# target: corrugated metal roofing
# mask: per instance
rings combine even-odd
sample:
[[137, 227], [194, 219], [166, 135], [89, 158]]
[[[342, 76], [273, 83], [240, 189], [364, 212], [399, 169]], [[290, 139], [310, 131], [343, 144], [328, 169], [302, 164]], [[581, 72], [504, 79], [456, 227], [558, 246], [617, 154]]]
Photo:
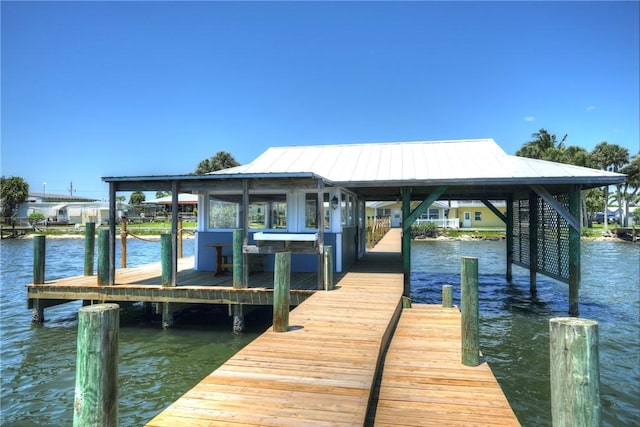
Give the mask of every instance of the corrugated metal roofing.
[[592, 182], [605, 181], [622, 182], [624, 175], [570, 165], [507, 155], [492, 138], [471, 140], [425, 141], [411, 142], [310, 146], [271, 147], [249, 164], [217, 172], [213, 174], [242, 174], [259, 175], [266, 174], [313, 173], [337, 184], [374, 184], [424, 181], [445, 183], [473, 180], [489, 182], [520, 180], [535, 182], [566, 182], [568, 177], [576, 181]]

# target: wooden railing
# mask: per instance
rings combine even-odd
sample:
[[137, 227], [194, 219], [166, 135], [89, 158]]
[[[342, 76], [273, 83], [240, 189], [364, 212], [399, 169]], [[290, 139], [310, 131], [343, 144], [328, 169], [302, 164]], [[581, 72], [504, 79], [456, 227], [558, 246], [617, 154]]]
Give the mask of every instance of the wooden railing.
[[391, 227], [391, 216], [382, 216], [380, 217], [367, 217], [366, 231], [367, 239], [367, 247], [371, 248], [375, 246], [389, 230]]

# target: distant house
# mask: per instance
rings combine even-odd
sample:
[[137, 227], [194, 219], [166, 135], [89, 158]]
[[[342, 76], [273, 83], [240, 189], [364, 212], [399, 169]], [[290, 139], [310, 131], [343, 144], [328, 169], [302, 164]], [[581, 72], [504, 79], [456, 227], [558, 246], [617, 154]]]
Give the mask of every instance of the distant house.
[[[103, 225], [108, 223], [110, 206], [108, 202], [99, 201], [94, 199], [47, 193], [30, 193], [26, 201], [18, 205], [16, 213], [16, 218], [20, 221], [26, 222], [26, 220], [32, 213], [38, 213], [42, 214], [48, 224], [82, 225], [88, 222], [94, 222], [99, 225]], [[118, 218], [127, 212], [127, 206], [123, 204], [118, 204], [117, 211]]]

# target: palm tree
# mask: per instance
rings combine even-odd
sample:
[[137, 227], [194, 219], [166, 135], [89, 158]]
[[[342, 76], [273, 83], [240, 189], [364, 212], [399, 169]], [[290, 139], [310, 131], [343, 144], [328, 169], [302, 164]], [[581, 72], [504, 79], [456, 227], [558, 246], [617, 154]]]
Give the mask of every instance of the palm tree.
[[623, 217], [624, 218], [623, 225], [628, 227], [629, 205], [635, 200], [639, 190], [640, 190], [640, 154], [636, 154], [631, 160], [630, 163], [622, 168], [621, 172], [627, 175], [627, 179], [623, 185], [622, 192], [625, 201]]
[[[628, 149], [621, 146], [603, 141], [597, 145], [592, 152], [592, 160], [595, 166], [603, 170], [606, 170], [612, 172], [620, 172], [623, 167], [629, 162], [629, 153]], [[604, 198], [605, 202], [604, 211], [604, 220], [605, 228], [607, 228], [607, 208], [609, 196], [609, 190], [608, 186], [604, 186]], [[622, 188], [623, 184], [618, 184], [616, 188], [619, 209], [622, 205]]]
[[539, 131], [532, 134], [532, 140], [524, 144], [515, 154], [517, 156], [545, 160], [558, 161], [562, 158], [562, 154], [565, 148], [564, 143], [567, 138], [567, 133], [563, 136], [560, 142], [557, 142], [557, 138], [555, 134], [550, 134], [546, 129], [540, 129]]

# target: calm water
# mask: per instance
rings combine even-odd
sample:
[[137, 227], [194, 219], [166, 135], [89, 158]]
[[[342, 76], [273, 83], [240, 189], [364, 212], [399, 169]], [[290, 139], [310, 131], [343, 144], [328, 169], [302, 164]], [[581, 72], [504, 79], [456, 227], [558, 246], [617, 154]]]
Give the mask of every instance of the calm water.
[[[413, 254], [412, 295], [415, 302], [439, 303], [442, 284], [453, 284], [455, 302], [459, 304], [459, 265], [461, 256], [478, 256], [480, 272], [481, 347], [522, 424], [526, 426], [550, 426], [548, 339], [548, 319], [567, 314], [568, 287], [539, 275], [538, 297], [529, 296], [527, 271], [514, 267], [514, 282], [509, 284], [504, 281], [504, 242], [415, 242], [412, 247]], [[74, 387], [78, 302], [44, 310], [47, 322], [42, 326], [32, 326], [24, 287], [32, 278], [32, 242], [28, 240], [5, 240], [1, 242], [0, 329], [2, 342], [0, 372], [2, 380], [0, 422], [1, 426], [71, 426]], [[233, 336], [227, 310], [196, 310], [178, 319], [177, 327], [163, 332], [157, 319], [145, 320], [140, 306], [124, 307], [121, 316], [120, 347], [120, 426], [142, 425], [269, 326], [270, 312], [260, 311], [247, 316], [247, 334]], [[590, 242], [583, 244], [583, 282], [581, 292], [581, 316], [599, 321], [603, 417], [606, 426], [640, 426], [640, 245], [626, 243]], [[84, 241], [77, 239], [51, 239], [47, 242], [46, 279], [83, 274]], [[128, 247], [129, 266], [156, 261], [160, 254], [159, 244], [131, 240]], [[186, 240], [185, 255], [193, 254], [193, 241]]]

